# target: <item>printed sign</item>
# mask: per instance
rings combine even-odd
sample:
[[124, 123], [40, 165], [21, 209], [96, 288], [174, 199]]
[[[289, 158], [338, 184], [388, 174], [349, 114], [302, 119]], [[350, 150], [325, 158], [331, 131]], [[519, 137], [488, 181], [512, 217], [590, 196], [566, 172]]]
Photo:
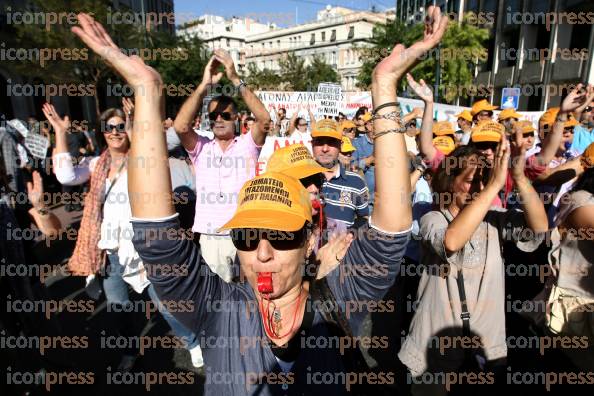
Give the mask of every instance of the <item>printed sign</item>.
[[326, 116], [337, 117], [342, 108], [343, 98], [341, 84], [321, 83], [318, 86], [318, 91], [316, 96], [317, 114], [320, 118]]
[[42, 159], [46, 158], [47, 150], [49, 146], [49, 140], [45, 136], [30, 132], [25, 139], [25, 146], [33, 156], [39, 159]]

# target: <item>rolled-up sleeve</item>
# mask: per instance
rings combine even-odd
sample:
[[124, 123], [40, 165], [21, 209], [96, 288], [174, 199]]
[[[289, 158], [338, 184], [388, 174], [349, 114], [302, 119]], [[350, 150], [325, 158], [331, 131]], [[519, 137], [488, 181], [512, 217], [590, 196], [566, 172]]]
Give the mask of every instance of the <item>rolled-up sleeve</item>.
[[[444, 243], [445, 234], [448, 227], [448, 221], [440, 211], [432, 211], [423, 216], [420, 221], [420, 236], [424, 247], [431, 250], [445, 263], [452, 265], [458, 265], [463, 253], [463, 248], [452, 254], [448, 255], [445, 248]], [[427, 263], [430, 264], [440, 264], [438, 263]]]
[[223, 282], [217, 275], [212, 272], [201, 257], [199, 248], [185, 236], [187, 231], [180, 228], [178, 216], [162, 221], [156, 221], [133, 219], [132, 223], [134, 231], [133, 242], [135, 248], [143, 262], [149, 278], [155, 289], [161, 301], [168, 301], [188, 309], [179, 309], [171, 312], [177, 319], [192, 331], [198, 331], [209, 327], [211, 318], [207, 314], [205, 300], [220, 300], [224, 287]]
[[63, 185], [71, 186], [83, 184], [90, 179], [91, 171], [91, 161], [95, 160], [97, 159], [89, 160], [88, 158], [84, 158], [76, 167], [73, 163], [73, 159], [69, 153], [60, 153], [53, 156], [54, 165], [53, 163], [54, 172], [58, 181]]

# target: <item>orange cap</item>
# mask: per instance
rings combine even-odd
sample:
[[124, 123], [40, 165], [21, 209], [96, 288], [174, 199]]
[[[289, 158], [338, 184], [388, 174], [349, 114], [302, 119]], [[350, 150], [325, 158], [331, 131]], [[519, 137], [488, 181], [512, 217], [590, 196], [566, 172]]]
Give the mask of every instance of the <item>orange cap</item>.
[[312, 211], [310, 198], [309, 194], [299, 181], [285, 174], [274, 172], [268, 172], [246, 182], [240, 190], [237, 209], [231, 220], [221, 227], [220, 230], [239, 228], [257, 228], [291, 232], [301, 229], [306, 222], [311, 222]]
[[454, 116], [457, 118], [462, 118], [470, 122], [474, 121], [471, 113], [469, 110], [465, 110], [460, 113]]
[[453, 139], [449, 136], [439, 136], [433, 139], [433, 145], [440, 151], [444, 154], [447, 155], [451, 153], [455, 148], [455, 143]]
[[505, 131], [505, 127], [501, 124], [497, 122], [489, 120], [481, 122], [474, 128], [472, 132], [471, 137], [472, 142], [499, 142], [501, 139], [501, 137]]
[[492, 111], [498, 108], [496, 107], [498, 106], [494, 106], [489, 103], [486, 99], [483, 99], [476, 102], [472, 105], [471, 112], [472, 116], [474, 116], [482, 111]]
[[372, 118], [372, 117], [371, 113], [367, 112], [360, 117], [366, 122], [370, 121]]
[[356, 126], [354, 122], [349, 120], [344, 120], [339, 126], [339, 131], [343, 133], [344, 129], [348, 129], [355, 128]]
[[580, 161], [583, 167], [586, 168], [593, 168], [594, 166], [594, 143], [591, 143], [582, 154], [580, 157]]
[[[356, 151], [356, 149], [352, 144], [351, 139], [344, 135], [342, 139], [341, 152], [346, 153]], [[326, 171], [326, 170], [327, 169], [323, 170]]]
[[[560, 110], [560, 107], [554, 107], [546, 110], [542, 115], [539, 121], [540, 123], [549, 125], [551, 128], [555, 121]], [[564, 124], [564, 128], [574, 127], [580, 124], [579, 123], [572, 114], [568, 114], [568, 120]]]
[[518, 122], [520, 129], [521, 127], [522, 133], [526, 133], [535, 132], [536, 130], [534, 127], [534, 126], [531, 121], [527, 120], [522, 120]]
[[329, 119], [322, 119], [324, 120], [317, 121], [314, 130], [311, 134], [312, 138], [319, 137], [329, 137], [334, 138], [338, 140], [342, 140], [342, 132], [338, 130], [338, 125], [336, 121]]
[[275, 150], [268, 160], [267, 165], [266, 172], [278, 172], [292, 177], [296, 179], [300, 179], [308, 177], [314, 174], [327, 171], [327, 169], [323, 168], [315, 161], [307, 148], [302, 144], [294, 144]]
[[437, 135], [435, 136], [454, 135], [455, 131], [451, 123], [447, 121], [440, 121], [438, 122], [434, 122], [432, 128], [433, 134]]
[[509, 109], [505, 109], [500, 112], [498, 118], [500, 121], [512, 118], [521, 119], [522, 115], [518, 113], [512, 108], [507, 108]]

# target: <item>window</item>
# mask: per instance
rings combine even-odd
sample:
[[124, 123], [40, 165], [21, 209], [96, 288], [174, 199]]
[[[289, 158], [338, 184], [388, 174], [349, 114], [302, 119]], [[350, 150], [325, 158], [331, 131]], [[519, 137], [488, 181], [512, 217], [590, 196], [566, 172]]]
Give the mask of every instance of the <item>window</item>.
[[310, 41], [310, 45], [314, 45], [315, 43], [315, 33], [312, 33], [311, 36]]
[[356, 27], [353, 26], [349, 27], [348, 39], [353, 39], [354, 37], [355, 32], [355, 28]]
[[230, 47], [230, 39], [227, 38], [226, 41], [226, 46], [229, 47]]
[[324, 42], [326, 38], [326, 34], [325, 32], [321, 32], [321, 41]]
[[331, 35], [330, 41], [332, 42], [336, 41], [336, 29], [333, 29]]
[[280, 48], [281, 46], [281, 41], [279, 40], [277, 40], [277, 48]]

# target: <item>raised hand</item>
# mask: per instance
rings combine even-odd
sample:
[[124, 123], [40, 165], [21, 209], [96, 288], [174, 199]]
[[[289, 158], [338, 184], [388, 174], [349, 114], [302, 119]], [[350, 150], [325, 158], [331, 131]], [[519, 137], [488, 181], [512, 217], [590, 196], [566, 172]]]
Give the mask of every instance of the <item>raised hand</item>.
[[61, 118], [58, 114], [54, 106], [47, 102], [42, 105], [42, 111], [49, 122], [52, 126], [56, 134], [65, 134], [69, 129], [71, 124], [68, 116]]
[[502, 134], [502, 138], [498, 146], [493, 162], [490, 176], [489, 183], [494, 185], [500, 189], [504, 188], [506, 183], [509, 163], [510, 154], [510, 150], [509, 143], [505, 135], [506, 134]]
[[513, 139], [511, 145], [511, 156], [512, 160], [511, 173], [514, 180], [517, 181], [526, 178], [525, 173], [524, 174], [525, 168], [526, 158], [525, 154], [528, 149], [529, 142], [523, 138], [522, 123], [518, 122], [513, 125]]
[[224, 74], [223, 72], [218, 72], [218, 69], [221, 64], [219, 60], [213, 55], [210, 59], [206, 66], [203, 75], [202, 85], [212, 85], [216, 84], [220, 81]]
[[40, 208], [44, 207], [43, 201], [42, 197], [44, 192], [42, 179], [38, 171], [33, 171], [32, 176], [32, 181], [27, 182], [27, 191], [29, 200], [34, 208]]
[[151, 67], [145, 64], [141, 58], [135, 55], [131, 56], [125, 55], [113, 41], [101, 24], [96, 21], [89, 15], [85, 13], [79, 13], [78, 18], [80, 26], [76, 26], [72, 28], [72, 32], [78, 36], [81, 40], [115, 70], [135, 89], [137, 89], [148, 84], [162, 86], [162, 79], [158, 72]]
[[584, 90], [582, 90], [583, 86], [580, 82], [572, 91], [571, 91], [563, 101], [559, 110], [566, 113], [574, 111], [579, 108], [583, 106], [584, 108], [592, 101], [586, 101], [590, 97], [594, 97], [594, 88], [590, 85]]
[[341, 234], [333, 234], [325, 245], [319, 249], [316, 256], [316, 260], [319, 264], [317, 279], [321, 279], [333, 270], [340, 262], [346, 253], [353, 240], [353, 235], [349, 233], [343, 233]]
[[397, 44], [390, 55], [381, 61], [375, 68], [372, 75], [374, 81], [380, 81], [387, 80], [395, 82], [401, 78], [404, 73], [417, 63], [424, 54], [438, 44], [443, 36], [447, 27], [448, 20], [448, 16], [442, 16], [439, 7], [430, 6], [428, 8], [423, 39], [415, 43], [408, 48], [401, 44]]
[[420, 98], [426, 103], [433, 102], [433, 93], [430, 87], [429, 87], [422, 78], [419, 82], [416, 82], [410, 73], [407, 73], [407, 80], [409, 85], [415, 94]]
[[222, 49], [215, 49], [214, 54], [215, 58], [224, 66], [226, 75], [228, 79], [235, 83], [240, 79], [235, 68], [234, 62], [230, 54], [226, 51]]

